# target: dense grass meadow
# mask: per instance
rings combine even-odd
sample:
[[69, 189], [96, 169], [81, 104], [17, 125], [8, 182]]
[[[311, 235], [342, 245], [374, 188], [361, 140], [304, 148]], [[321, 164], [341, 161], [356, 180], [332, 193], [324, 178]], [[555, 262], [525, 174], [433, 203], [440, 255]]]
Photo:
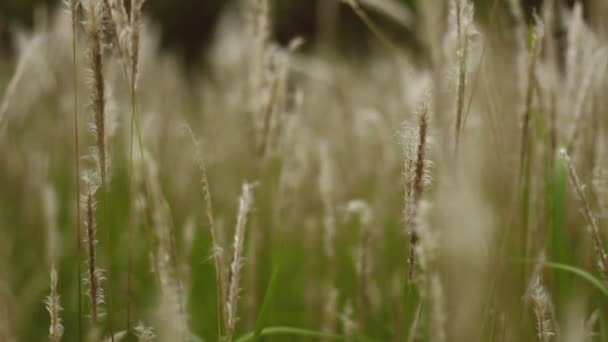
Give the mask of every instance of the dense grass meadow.
[[[469, 0], [419, 1], [412, 7], [395, 0], [344, 0], [341, 5], [356, 15], [372, 37], [365, 54], [341, 54], [332, 46], [333, 10], [329, 4], [322, 12], [325, 24], [314, 42], [295, 37], [287, 46], [275, 42], [272, 30], [273, 7], [271, 0], [243, 0], [224, 11], [202, 66], [185, 69], [171, 52], [160, 48], [159, 29], [145, 16], [145, 0], [64, 0], [55, 11], [36, 11], [33, 29], [13, 28], [14, 54], [0, 54], [0, 341], [371, 341], [608, 341], [608, 220], [608, 1], [545, 1], [529, 14], [517, 0], [493, 0], [474, 4]], [[378, 22], [379, 18], [407, 30], [416, 44], [403, 44], [401, 37]]]

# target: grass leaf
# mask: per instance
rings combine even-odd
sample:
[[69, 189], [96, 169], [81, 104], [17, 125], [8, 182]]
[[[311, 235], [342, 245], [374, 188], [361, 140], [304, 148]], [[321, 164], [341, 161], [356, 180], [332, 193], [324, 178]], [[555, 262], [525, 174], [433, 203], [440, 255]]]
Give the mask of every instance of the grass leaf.
[[262, 306], [256, 321], [255, 332], [254, 330], [253, 341], [259, 341], [261, 336], [264, 324], [266, 323], [268, 314], [274, 295], [279, 272], [279, 267], [274, 266], [264, 297]]
[[543, 264], [548, 267], [559, 270], [575, 274], [586, 280], [595, 287], [606, 296], [608, 296], [608, 288], [602, 283], [603, 282], [588, 272], [584, 270], [570, 265], [553, 262], [544, 262]]
[[[549, 249], [549, 259], [555, 261], [556, 263], [563, 264], [572, 259], [569, 254], [568, 238], [565, 226], [566, 218], [566, 210], [565, 205], [567, 181], [567, 171], [565, 162], [556, 150], [555, 152], [552, 174], [547, 191], [548, 214], [548, 218], [550, 222], [549, 241], [551, 245]], [[556, 284], [556, 290], [560, 298], [568, 296], [569, 288], [568, 281], [564, 279], [563, 274], [555, 274]]]
[[[344, 337], [340, 335], [326, 333], [318, 331], [311, 330], [292, 327], [280, 326], [275, 327], [268, 327], [263, 329], [260, 334], [261, 336], [280, 335], [285, 335], [305, 337], [318, 338], [322, 338], [336, 340], [344, 340]], [[256, 332], [251, 332], [236, 339], [235, 342], [244, 342], [253, 340]]]

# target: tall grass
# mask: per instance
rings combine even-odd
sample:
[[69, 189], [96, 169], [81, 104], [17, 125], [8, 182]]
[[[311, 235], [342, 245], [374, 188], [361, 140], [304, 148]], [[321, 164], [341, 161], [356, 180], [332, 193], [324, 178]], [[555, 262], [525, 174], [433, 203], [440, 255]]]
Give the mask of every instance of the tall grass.
[[[249, 0], [224, 11], [202, 70], [192, 66], [186, 78], [178, 58], [162, 50], [155, 25], [145, 18], [144, 0], [66, 0], [67, 14], [39, 15], [33, 33], [15, 31], [16, 58], [0, 65], [1, 74], [12, 72], [0, 89], [0, 340], [250, 341], [504, 341], [602, 341], [608, 338], [606, 226], [606, 90], [606, 29], [593, 11], [607, 11], [600, 0], [566, 6], [554, 1], [545, 1], [538, 15], [526, 12], [518, 0], [475, 9], [471, 0], [420, 1], [410, 8], [392, 0], [347, 1], [317, 7], [323, 21], [321, 44], [293, 37], [285, 47], [276, 41], [272, 21], [284, 14], [269, 0]], [[366, 57], [327, 53], [339, 36], [337, 19], [347, 10], [369, 30], [371, 49]], [[385, 19], [410, 31], [421, 49], [414, 51], [383, 24]], [[90, 134], [83, 134], [82, 113], [90, 113]]]

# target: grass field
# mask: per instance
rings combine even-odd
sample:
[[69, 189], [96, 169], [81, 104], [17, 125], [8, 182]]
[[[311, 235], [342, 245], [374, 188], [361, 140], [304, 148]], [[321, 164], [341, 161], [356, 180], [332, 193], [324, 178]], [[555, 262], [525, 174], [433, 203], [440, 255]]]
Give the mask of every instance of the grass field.
[[[415, 14], [395, 1], [345, 0], [375, 38], [368, 57], [346, 58], [322, 43], [317, 46], [296, 38], [286, 47], [272, 41], [269, 0], [248, 0], [224, 13], [203, 68], [184, 71], [176, 57], [159, 48], [159, 31], [142, 15], [143, 0], [132, 0], [126, 8], [122, 0], [68, 0], [56, 14], [38, 15], [34, 29], [26, 32], [15, 29], [16, 57], [0, 59], [0, 341], [378, 341], [604, 341], [608, 339], [608, 256], [605, 251], [608, 207], [607, 135], [608, 121], [608, 29], [602, 19], [608, 17], [608, 2], [597, 0], [568, 7], [560, 1], [546, 0], [529, 19], [516, 0], [491, 2], [488, 18], [478, 19], [469, 0], [419, 1]], [[423, 50], [413, 53], [373, 20], [383, 14], [400, 25], [410, 25]]]

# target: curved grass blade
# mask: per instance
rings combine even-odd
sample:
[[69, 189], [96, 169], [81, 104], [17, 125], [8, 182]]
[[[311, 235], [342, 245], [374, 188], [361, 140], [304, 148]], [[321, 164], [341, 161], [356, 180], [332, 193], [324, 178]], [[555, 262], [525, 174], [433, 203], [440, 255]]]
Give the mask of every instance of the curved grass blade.
[[[608, 297], [608, 286], [604, 285], [602, 281], [597, 278], [590, 273], [584, 270], [577, 267], [566, 264], [555, 262], [550, 262], [546, 261], [541, 263], [543, 266], [551, 268], [557, 270], [566, 272], [577, 275], [583, 279], [586, 280], [603, 294]], [[531, 263], [531, 261], [519, 259], [515, 259], [512, 261], [519, 263]]]
[[277, 280], [279, 272], [279, 268], [274, 266], [264, 297], [262, 306], [257, 318], [253, 338], [255, 342], [259, 341], [261, 336], [264, 325], [266, 322], [269, 311], [272, 301], [275, 292]]
[[[265, 328], [261, 331], [260, 336], [283, 335], [287, 335], [304, 337], [319, 338], [324, 338], [334, 340], [344, 340], [344, 336], [317, 331], [304, 329], [291, 327], [281, 326], [276, 327], [269, 327]], [[235, 342], [243, 342], [252, 341], [254, 338], [255, 332], [251, 332], [236, 339]]]
[[571, 273], [577, 275], [582, 278], [586, 280], [606, 296], [608, 296], [608, 288], [602, 283], [603, 282], [588, 272], [582, 269], [572, 266], [564, 264], [552, 262], [544, 262], [543, 264], [548, 267], [559, 270]]

